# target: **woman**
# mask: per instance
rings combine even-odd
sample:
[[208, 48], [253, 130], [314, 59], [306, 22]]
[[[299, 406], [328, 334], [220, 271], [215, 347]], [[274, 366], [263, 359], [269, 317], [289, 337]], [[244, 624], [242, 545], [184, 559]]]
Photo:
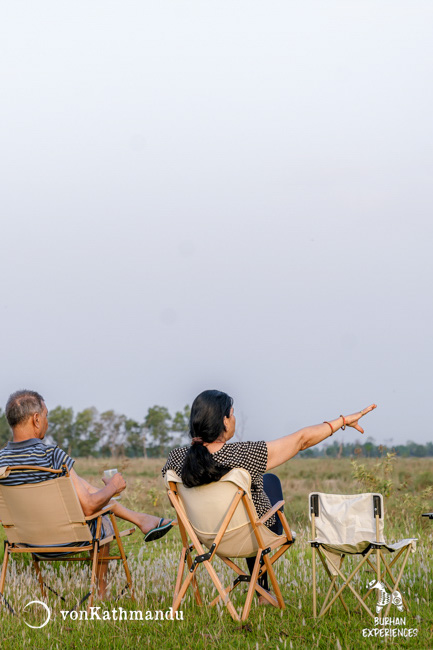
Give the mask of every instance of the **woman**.
[[[246, 469], [251, 475], [251, 495], [259, 518], [265, 514], [272, 505], [283, 498], [280, 481], [275, 475], [264, 473], [288, 461], [299, 452], [315, 445], [331, 436], [340, 428], [352, 427], [363, 434], [363, 430], [358, 423], [361, 417], [375, 408], [374, 404], [358, 412], [319, 424], [303, 428], [296, 432], [271, 441], [244, 442], [226, 443], [234, 437], [236, 421], [233, 408], [233, 399], [225, 393], [215, 390], [206, 390], [199, 395], [192, 404], [190, 422], [191, 445], [173, 450], [170, 454], [162, 471], [163, 475], [170, 469], [174, 470], [182, 479], [183, 484], [188, 487], [194, 487], [218, 480], [233, 468], [240, 467]], [[283, 534], [280, 519], [274, 515], [264, 524], [277, 534]], [[246, 558], [250, 573], [254, 565], [254, 558]], [[267, 577], [265, 573], [262, 584], [267, 589]]]

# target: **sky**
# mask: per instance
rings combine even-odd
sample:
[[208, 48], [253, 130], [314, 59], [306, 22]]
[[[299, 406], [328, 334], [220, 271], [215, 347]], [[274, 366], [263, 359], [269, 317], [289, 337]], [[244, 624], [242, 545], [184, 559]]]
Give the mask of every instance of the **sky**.
[[[112, 409], [140, 420], [155, 403], [179, 410], [203, 390], [214, 387], [233, 395], [240, 438], [271, 440], [308, 425], [357, 411], [374, 402], [379, 406], [362, 421], [366, 434], [385, 445], [433, 440], [427, 413], [432, 391], [432, 271], [433, 78], [432, 3], [428, 1], [224, 1], [46, 1], [34, 3], [18, 0], [3, 7], [0, 25], [0, 238], [1, 406], [12, 391], [27, 387], [43, 394], [49, 407]], [[362, 438], [349, 428], [332, 438], [338, 442]]]

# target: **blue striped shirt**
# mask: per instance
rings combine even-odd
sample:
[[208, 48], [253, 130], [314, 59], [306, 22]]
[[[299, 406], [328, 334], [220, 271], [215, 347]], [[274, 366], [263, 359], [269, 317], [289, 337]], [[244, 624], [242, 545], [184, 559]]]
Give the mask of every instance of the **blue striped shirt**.
[[[40, 440], [35, 438], [31, 438], [20, 442], [9, 442], [4, 448], [0, 450], [0, 467], [7, 466], [11, 466], [30, 465], [53, 469], [61, 469], [64, 464], [71, 470], [75, 461], [71, 458], [62, 450], [58, 447], [54, 445], [47, 445]], [[2, 485], [20, 485], [26, 483], [36, 483], [55, 478], [59, 475], [35, 470], [14, 470], [5, 478], [1, 479]]]

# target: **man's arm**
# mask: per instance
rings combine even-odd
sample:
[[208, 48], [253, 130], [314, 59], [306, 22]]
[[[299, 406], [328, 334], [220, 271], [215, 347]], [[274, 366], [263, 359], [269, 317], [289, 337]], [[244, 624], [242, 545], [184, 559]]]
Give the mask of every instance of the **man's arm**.
[[70, 475], [85, 516], [90, 516], [100, 510], [109, 502], [113, 495], [124, 490], [127, 485], [120, 473], [116, 473], [104, 487], [100, 489], [95, 488], [77, 474], [74, 469], [71, 468]]
[[82, 477], [79, 477], [83, 486], [86, 488], [89, 493], [93, 493], [97, 492], [102, 488], [97, 488], [92, 485]]

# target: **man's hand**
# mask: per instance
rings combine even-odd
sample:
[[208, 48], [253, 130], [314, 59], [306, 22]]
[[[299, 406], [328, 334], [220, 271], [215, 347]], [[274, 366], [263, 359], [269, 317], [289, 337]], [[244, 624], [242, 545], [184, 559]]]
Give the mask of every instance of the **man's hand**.
[[107, 480], [105, 477], [102, 477], [102, 480], [106, 486], [110, 485], [108, 486], [115, 488], [113, 495], [122, 492], [126, 487], [126, 483], [121, 474], [118, 471], [114, 476]]
[[70, 474], [73, 483], [79, 500], [85, 515], [90, 516], [98, 511], [110, 502], [111, 499], [115, 494], [125, 490], [126, 484], [120, 473], [116, 473], [109, 481], [105, 481], [106, 485], [102, 488], [98, 489], [93, 487], [86, 481], [80, 478], [72, 468]]

